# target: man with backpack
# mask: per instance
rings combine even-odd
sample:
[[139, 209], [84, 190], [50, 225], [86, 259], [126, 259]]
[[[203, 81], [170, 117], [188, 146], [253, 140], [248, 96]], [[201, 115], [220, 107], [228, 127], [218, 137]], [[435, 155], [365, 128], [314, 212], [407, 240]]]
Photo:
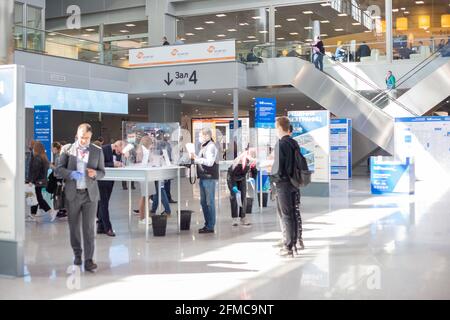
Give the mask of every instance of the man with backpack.
[[297, 240], [301, 248], [303, 248], [303, 242], [299, 224], [301, 224], [300, 213], [300, 195], [299, 188], [302, 184], [302, 170], [307, 170], [306, 162], [300, 152], [300, 148], [298, 144], [290, 135], [290, 120], [286, 117], [279, 117], [276, 121], [276, 129], [279, 140], [275, 147], [274, 163], [273, 164], [270, 178], [275, 187], [277, 196], [277, 210], [282, 226], [284, 244], [280, 252], [280, 256], [293, 256], [293, 251], [297, 249]]

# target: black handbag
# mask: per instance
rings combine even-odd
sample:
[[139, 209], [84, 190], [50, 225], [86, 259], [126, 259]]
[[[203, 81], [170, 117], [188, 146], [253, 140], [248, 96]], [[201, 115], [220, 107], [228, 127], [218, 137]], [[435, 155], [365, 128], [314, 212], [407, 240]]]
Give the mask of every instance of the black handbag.
[[55, 192], [53, 196], [53, 206], [55, 210], [59, 210], [64, 209], [65, 205], [64, 203], [65, 201], [64, 189], [62, 184], [60, 183], [59, 182]]

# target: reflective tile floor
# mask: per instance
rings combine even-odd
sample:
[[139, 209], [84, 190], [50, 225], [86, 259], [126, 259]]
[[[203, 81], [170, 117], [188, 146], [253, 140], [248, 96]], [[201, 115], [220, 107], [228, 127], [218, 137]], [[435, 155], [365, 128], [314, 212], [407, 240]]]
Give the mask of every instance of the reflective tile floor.
[[[51, 224], [27, 223], [27, 236], [25, 252], [26, 274], [24, 278], [0, 278], [0, 299], [286, 299], [450, 299], [450, 190], [446, 190], [448, 183], [441, 184], [422, 182], [416, 183], [416, 195], [382, 196], [370, 196], [368, 177], [356, 177], [351, 181], [333, 181], [330, 198], [302, 197], [302, 211], [306, 249], [293, 259], [279, 257], [273, 245], [281, 237], [273, 202], [261, 214], [256, 206], [250, 217], [252, 226], [232, 227], [228, 199], [224, 184], [221, 189], [221, 201], [216, 234], [197, 234], [197, 229], [204, 225], [199, 207], [198, 188], [193, 188], [183, 179], [182, 194], [182, 207], [195, 210], [190, 230], [177, 234], [175, 217], [170, 218], [166, 237], [151, 237], [149, 242], [145, 243], [144, 230], [135, 216], [128, 224], [128, 193], [116, 184], [110, 205], [113, 225], [118, 237], [96, 236], [96, 258], [99, 268], [94, 275], [71, 266], [72, 256], [69, 242], [67, 221], [61, 221]], [[136, 200], [140, 194], [137, 189], [132, 195]]]

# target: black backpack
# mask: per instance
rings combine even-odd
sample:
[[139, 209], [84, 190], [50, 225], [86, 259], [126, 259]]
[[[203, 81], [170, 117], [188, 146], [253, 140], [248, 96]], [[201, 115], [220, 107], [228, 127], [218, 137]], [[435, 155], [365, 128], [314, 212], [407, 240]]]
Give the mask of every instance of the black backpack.
[[299, 146], [295, 142], [290, 142], [290, 144], [294, 150], [294, 154], [293, 171], [290, 177], [290, 181], [293, 186], [297, 188], [301, 187], [305, 187], [310, 184], [312, 172], [309, 169], [305, 157], [301, 154]]
[[52, 171], [48, 178], [48, 182], [46, 187], [46, 191], [50, 194], [55, 194], [55, 193], [57, 189], [58, 183], [57, 179]]

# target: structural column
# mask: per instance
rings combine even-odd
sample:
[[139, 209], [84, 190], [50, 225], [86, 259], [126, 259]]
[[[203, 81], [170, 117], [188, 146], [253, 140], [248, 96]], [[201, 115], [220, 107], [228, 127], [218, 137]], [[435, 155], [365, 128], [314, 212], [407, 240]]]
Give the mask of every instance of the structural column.
[[318, 35], [319, 37], [321, 33], [320, 26], [320, 21], [318, 20], [314, 20], [313, 23], [312, 28], [313, 26], [312, 38], [314, 42], [317, 37]]
[[233, 139], [233, 146], [232, 150], [234, 155], [237, 155], [238, 151], [241, 150], [241, 140], [240, 135], [235, 135], [235, 132], [239, 132], [239, 90], [237, 89], [233, 89], [233, 118], [234, 128], [232, 134], [231, 132]]
[[393, 25], [392, 4], [392, 0], [385, 0], [385, 9], [386, 31], [385, 35], [386, 41], [386, 57], [387, 63], [392, 63], [393, 59]]
[[170, 14], [170, 4], [169, 0], [146, 0], [146, 14], [148, 17], [148, 23], [149, 37], [148, 42], [150, 46], [158, 46], [162, 45], [162, 39], [165, 35], [170, 43], [174, 43], [176, 36], [176, 17]]
[[14, 0], [1, 0], [0, 3], [0, 64], [13, 64], [14, 56], [13, 28], [14, 22]]

